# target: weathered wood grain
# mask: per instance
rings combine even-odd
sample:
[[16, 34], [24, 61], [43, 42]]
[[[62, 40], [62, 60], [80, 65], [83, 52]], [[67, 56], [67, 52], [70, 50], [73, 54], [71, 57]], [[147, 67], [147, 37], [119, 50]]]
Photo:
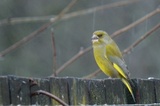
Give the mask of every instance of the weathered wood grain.
[[134, 102], [128, 90], [124, 84], [122, 83], [120, 79], [85, 79], [70, 77], [53, 77], [41, 79], [39, 78], [28, 78], [13, 76], [0, 76], [0, 105], [54, 105], [61, 105], [55, 100], [54, 100], [47, 96], [42, 94], [31, 96], [31, 92], [32, 93], [38, 90], [42, 90], [48, 92], [49, 92], [61, 99], [65, 102], [70, 105], [103, 105], [108, 104], [106, 105], [125, 106], [159, 106], [160, 98], [160, 79], [132, 79], [132, 86], [136, 100], [136, 104], [134, 104]]
[[135, 79], [136, 84], [137, 82], [136, 94], [136, 98], [137, 102], [135, 103], [139, 104], [143, 104], [156, 103], [156, 101], [154, 100], [156, 100], [155, 96], [154, 81], [153, 80], [143, 79]]
[[8, 82], [8, 77], [6, 76], [1, 76], [0, 79], [0, 105], [9, 105], [11, 103], [10, 98], [10, 94]]
[[[32, 93], [38, 90], [43, 90], [49, 92], [50, 92], [49, 82], [48, 79], [40, 79], [36, 78], [38, 79], [32, 79], [33, 82], [30, 82], [31, 89], [31, 93]], [[32, 96], [31, 99], [31, 104], [42, 105], [50, 105], [51, 104], [51, 100], [48, 96], [40, 94], [38, 95]], [[31, 83], [36, 83], [33, 85], [31, 85]]]
[[160, 103], [160, 79], [151, 79], [154, 81], [154, 85], [155, 97], [156, 101], [155, 99], [156, 103]]
[[[58, 97], [68, 104], [69, 104], [69, 101], [68, 88], [67, 78], [63, 78], [56, 77], [48, 79], [50, 80], [50, 92], [54, 95]], [[52, 105], [60, 105], [58, 102], [52, 99], [51, 104]]]
[[22, 105], [29, 105], [30, 103], [30, 93], [29, 80], [26, 78], [19, 77], [13, 76], [8, 76], [9, 86], [10, 100], [10, 104], [17, 105], [21, 104]]
[[67, 79], [68, 81], [68, 89], [69, 93], [68, 91], [69, 95], [69, 99], [70, 97], [69, 101], [70, 105], [78, 105], [85, 104], [83, 105], [89, 104], [89, 92], [87, 84], [88, 86], [88, 80], [83, 80], [85, 79], [81, 80], [83, 79], [73, 78], [69, 78]]
[[127, 103], [126, 92], [126, 87], [125, 86], [120, 79], [105, 79], [104, 82], [106, 89], [106, 103], [109, 104], [126, 104]]
[[99, 80], [101, 79], [97, 80], [91, 80], [88, 82], [89, 96], [90, 100], [89, 101], [90, 105], [94, 105], [95, 104], [99, 105], [102, 104], [106, 104], [106, 99], [105, 95], [106, 91], [105, 90], [105, 86], [103, 80]]

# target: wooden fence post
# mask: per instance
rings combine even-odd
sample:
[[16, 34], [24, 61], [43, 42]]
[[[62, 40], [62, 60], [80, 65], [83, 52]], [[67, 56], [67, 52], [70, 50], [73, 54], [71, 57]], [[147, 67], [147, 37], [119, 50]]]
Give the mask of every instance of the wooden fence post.
[[0, 79], [0, 105], [10, 105], [11, 101], [10, 100], [10, 93], [9, 95], [10, 92], [9, 91], [8, 78], [7, 76], [1, 76]]
[[70, 100], [69, 98], [70, 104], [68, 105], [78, 105], [85, 104], [83, 105], [88, 104], [89, 104], [89, 97], [88, 93], [89, 95], [88, 86], [87, 88], [88, 81], [86, 80], [84, 80], [76, 78], [67, 78], [68, 84], [69, 96]]
[[26, 78], [22, 78], [14, 76], [8, 76], [9, 86], [10, 100], [10, 104], [17, 105], [21, 104], [22, 105], [30, 105], [30, 93], [29, 80]]
[[[53, 77], [51, 77], [49, 78], [50, 82], [50, 92], [54, 95], [58, 97], [68, 104], [69, 104], [68, 88], [67, 79], [67, 78]], [[52, 99], [51, 104], [52, 105], [60, 105], [58, 102]]]
[[154, 81], [154, 89], [155, 101], [156, 103], [160, 103], [160, 79], [150, 79]]
[[154, 81], [153, 80], [141, 79], [135, 79], [136, 83], [137, 83], [136, 94], [136, 98], [137, 102], [135, 103], [142, 104], [155, 103], [156, 102], [155, 99], [156, 101], [155, 94], [154, 85]]
[[105, 78], [104, 83], [106, 87], [106, 103], [109, 104], [126, 104], [127, 102], [125, 88], [126, 90], [125, 85], [120, 81], [122, 80], [116, 79], [106, 79]]
[[[49, 84], [49, 80], [47, 79], [41, 79], [35, 78], [37, 79], [32, 79], [33, 83], [35, 83], [34, 85], [32, 85], [31, 85], [32, 83], [31, 81], [30, 85], [31, 86], [32, 86], [31, 89], [31, 93], [32, 93], [38, 90], [43, 90], [49, 92], [50, 92]], [[51, 98], [50, 98], [45, 95], [40, 94], [38, 95], [32, 96], [31, 99], [31, 104], [42, 105], [50, 105], [51, 103]]]
[[95, 104], [99, 105], [102, 104], [106, 104], [106, 99], [105, 95], [106, 91], [105, 92], [105, 87], [104, 83], [102, 79], [97, 79], [99, 80], [89, 80], [88, 85], [88, 87], [89, 91], [88, 89], [90, 96], [90, 105], [94, 105]]

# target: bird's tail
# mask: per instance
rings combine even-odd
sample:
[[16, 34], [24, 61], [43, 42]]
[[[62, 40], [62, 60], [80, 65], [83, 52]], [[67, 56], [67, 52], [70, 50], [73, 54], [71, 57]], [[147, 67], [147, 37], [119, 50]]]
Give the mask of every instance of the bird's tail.
[[134, 101], [135, 101], [135, 97], [134, 96], [133, 91], [130, 84], [128, 80], [124, 78], [121, 79], [122, 81], [126, 86], [131, 94]]

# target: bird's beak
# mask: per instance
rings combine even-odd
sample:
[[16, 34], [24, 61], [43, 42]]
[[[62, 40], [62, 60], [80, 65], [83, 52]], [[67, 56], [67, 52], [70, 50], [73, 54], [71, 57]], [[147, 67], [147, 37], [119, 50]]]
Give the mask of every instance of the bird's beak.
[[94, 34], [93, 33], [92, 40], [93, 44], [94, 42], [98, 42], [98, 36]]

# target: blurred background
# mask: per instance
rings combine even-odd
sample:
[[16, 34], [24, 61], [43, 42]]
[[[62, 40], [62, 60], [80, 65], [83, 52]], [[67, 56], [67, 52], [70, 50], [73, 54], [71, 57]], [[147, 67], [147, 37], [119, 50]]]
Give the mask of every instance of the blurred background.
[[[121, 6], [117, 6], [110, 8], [106, 8], [96, 11], [60, 20], [53, 24], [44, 31], [39, 34], [34, 38], [25, 44], [4, 56], [0, 58], [0, 75], [13, 75], [29, 77], [38, 77], [43, 78], [52, 75], [54, 70], [53, 68], [55, 64], [53, 64], [53, 50], [51, 37], [52, 29], [54, 30], [54, 34], [57, 54], [56, 59], [56, 65], [57, 69], [79, 52], [82, 48], [85, 49], [91, 46], [91, 36], [94, 31], [99, 29], [107, 31], [111, 35], [116, 31], [132, 23], [148, 14], [158, 8], [160, 4], [160, 0], [136, 0], [135, 2], [126, 4]], [[72, 0], [36, 0], [32, 1], [24, 0], [1, 0], [0, 5], [0, 53], [4, 50], [41, 27], [41, 26], [50, 21], [48, 17], [54, 17], [60, 13]], [[150, 36], [144, 40], [138, 45], [133, 49], [131, 53], [124, 56], [126, 62], [129, 68], [131, 74], [131, 78], [146, 78], [151, 77], [160, 78], [160, 72], [160, 30], [157, 30]], [[121, 34], [121, 36], [114, 38], [118, 45], [121, 50], [122, 51], [128, 47], [143, 35], [160, 22], [160, 14], [156, 14], [142, 23], [131, 29]], [[98, 69], [98, 68], [93, 57], [92, 49], [91, 51], [86, 53], [75, 61], [61, 72], [57, 75], [61, 77], [63, 76], [83, 77], [92, 73]], [[68, 14], [74, 12], [78, 15], [81, 10], [89, 11], [89, 9], [93, 11], [100, 6], [106, 5], [110, 5], [113, 3], [123, 2], [127, 2], [130, 0], [78, 0], [74, 6], [65, 14]], [[98, 78], [106, 78], [107, 76], [101, 73], [95, 77]], [[23, 20], [20, 22], [16, 22], [12, 23], [11, 21], [17, 18]], [[30, 21], [25, 22], [23, 18], [29, 18]], [[40, 18], [42, 20], [37, 20]]]

